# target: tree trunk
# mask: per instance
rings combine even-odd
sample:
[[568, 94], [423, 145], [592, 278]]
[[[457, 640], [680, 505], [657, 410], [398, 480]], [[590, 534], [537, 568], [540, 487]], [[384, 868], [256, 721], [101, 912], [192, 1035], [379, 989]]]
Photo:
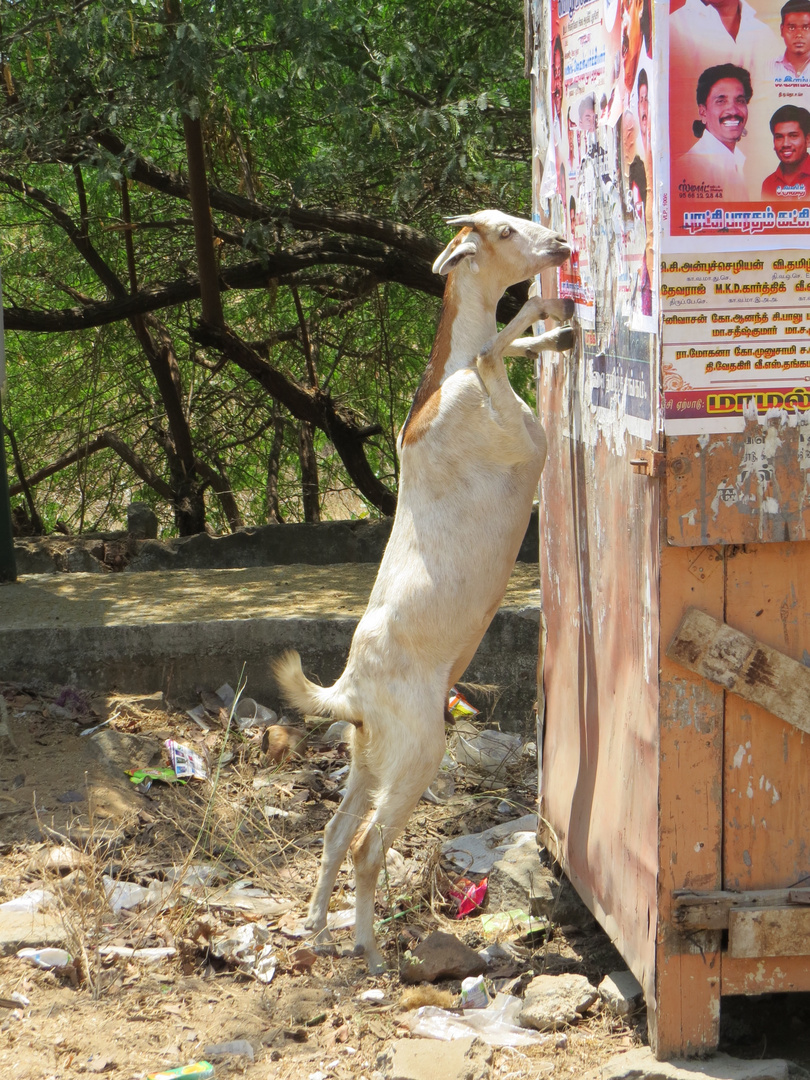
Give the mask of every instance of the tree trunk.
[[284, 520], [280, 510], [278, 487], [279, 471], [284, 433], [284, 419], [274, 408], [274, 433], [267, 464], [266, 497], [266, 516], [268, 523], [284, 524]]
[[316, 523], [321, 520], [320, 515], [318, 470], [313, 438], [314, 434], [314, 427], [304, 422], [299, 429], [299, 455], [301, 467], [301, 477], [304, 518], [307, 523]]

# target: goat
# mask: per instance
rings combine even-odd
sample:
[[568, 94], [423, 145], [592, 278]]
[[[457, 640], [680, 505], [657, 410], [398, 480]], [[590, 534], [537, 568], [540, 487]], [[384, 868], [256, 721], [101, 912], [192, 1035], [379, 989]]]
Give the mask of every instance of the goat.
[[539, 420], [511, 388], [502, 357], [508, 348], [526, 356], [547, 345], [566, 348], [564, 331], [516, 341], [529, 324], [548, 317], [560, 321], [572, 316], [572, 302], [532, 298], [499, 334], [495, 307], [506, 288], [565, 261], [571, 252], [563, 238], [540, 225], [493, 211], [483, 211], [448, 221], [463, 227], [432, 265], [447, 281], [438, 329], [427, 367], [399, 436], [400, 484], [394, 524], [366, 610], [356, 629], [345, 670], [333, 687], [320, 687], [304, 677], [299, 653], [289, 651], [275, 661], [274, 672], [287, 702], [304, 713], [336, 717], [353, 723], [351, 765], [344, 799], [326, 828], [321, 866], [306, 925], [315, 932], [315, 940], [327, 940], [326, 921], [329, 899], [344, 858], [351, 844], [356, 882], [355, 954], [364, 954], [372, 973], [385, 968], [372, 931], [375, 889], [385, 852], [404, 827], [419, 798], [435, 777], [445, 750], [445, 714], [450, 686], [464, 673], [501, 602], [524, 535], [546, 455], [546, 438]]

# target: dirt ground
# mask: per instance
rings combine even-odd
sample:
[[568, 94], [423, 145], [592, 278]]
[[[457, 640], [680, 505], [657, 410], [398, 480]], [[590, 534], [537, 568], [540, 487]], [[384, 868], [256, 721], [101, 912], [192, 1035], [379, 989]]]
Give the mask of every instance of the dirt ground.
[[[439, 850], [450, 836], [477, 832], [534, 809], [535, 763], [528, 755], [510, 772], [508, 785], [489, 790], [473, 775], [457, 768], [439, 806], [421, 801], [400, 841], [378, 904], [379, 933], [391, 972], [372, 978], [351, 954], [351, 930], [336, 931], [337, 950], [314, 948], [299, 933], [317, 870], [323, 826], [336, 808], [346, 747], [323, 743], [324, 727], [309, 729], [299, 754], [280, 764], [270, 761], [260, 735], [233, 731], [224, 712], [208, 711], [205, 732], [184, 713], [168, 713], [147, 699], [97, 699], [69, 690], [40, 691], [0, 685], [0, 904], [39, 888], [54, 894], [52, 917], [73, 960], [65, 970], [38, 970], [12, 954], [0, 960], [0, 1076], [25, 1080], [105, 1074], [126, 1079], [202, 1059], [207, 1046], [246, 1039], [254, 1056], [217, 1058], [217, 1078], [373, 1078], [379, 1055], [393, 1039], [406, 1037], [414, 1008], [438, 992], [445, 1007], [458, 1003], [459, 982], [448, 981], [426, 991], [403, 986], [397, 973], [399, 956], [430, 930], [442, 928], [478, 950], [490, 944], [479, 917], [454, 920], [448, 890], [452, 875]], [[621, 1022], [596, 1005], [575, 1026], [549, 1036], [541, 1046], [494, 1050], [493, 1077], [579, 1076], [645, 1039], [644, 1013]], [[548, 935], [520, 940], [507, 933], [513, 956], [492, 982], [515, 993], [536, 973], [582, 972], [594, 983], [623, 963], [597, 925], [561, 928], [553, 923]], [[147, 792], [136, 789], [123, 770], [164, 763], [167, 737], [197, 749], [208, 763], [210, 777], [183, 785], [154, 782]], [[252, 926], [276, 964], [271, 982], [261, 982], [237, 966], [238, 957], [220, 944], [239, 927]], [[109, 879], [150, 887], [154, 896], [139, 909], [112, 911], [108, 897]], [[345, 867], [332, 901], [335, 911], [352, 905], [351, 871]], [[106, 720], [101, 749], [80, 733]], [[132, 949], [170, 949], [160, 958], [119, 955]]]

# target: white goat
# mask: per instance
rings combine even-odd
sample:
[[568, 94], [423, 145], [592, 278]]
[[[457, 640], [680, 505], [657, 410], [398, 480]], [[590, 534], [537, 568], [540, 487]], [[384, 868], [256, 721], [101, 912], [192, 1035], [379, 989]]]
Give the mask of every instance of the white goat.
[[574, 307], [569, 301], [530, 299], [504, 330], [497, 334], [496, 306], [505, 289], [567, 259], [570, 251], [563, 238], [539, 225], [492, 210], [449, 221], [464, 227], [435, 261], [433, 271], [448, 277], [440, 320], [429, 362], [398, 440], [401, 469], [396, 517], [368, 605], [354, 635], [346, 668], [333, 687], [321, 687], [304, 678], [298, 653], [290, 652], [275, 661], [274, 670], [287, 702], [307, 714], [334, 716], [354, 723], [351, 767], [345, 797], [326, 829], [320, 873], [306, 924], [324, 941], [329, 898], [350, 843], [356, 878], [356, 954], [365, 954], [371, 972], [385, 967], [372, 931], [375, 889], [384, 856], [436, 774], [445, 749], [445, 714], [450, 686], [462, 676], [500, 604], [526, 530], [546, 454], [546, 437], [537, 417], [512, 391], [502, 358], [507, 349], [525, 355], [545, 346], [569, 347], [560, 336], [515, 341], [530, 323], [549, 317], [559, 320], [570, 317]]

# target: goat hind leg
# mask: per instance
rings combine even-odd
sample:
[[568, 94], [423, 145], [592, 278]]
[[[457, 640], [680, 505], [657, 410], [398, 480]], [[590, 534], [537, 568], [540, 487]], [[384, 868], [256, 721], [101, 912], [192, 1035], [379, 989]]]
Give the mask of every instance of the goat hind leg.
[[347, 790], [342, 802], [324, 830], [324, 845], [318, 879], [310, 904], [306, 927], [315, 931], [315, 940], [326, 941], [330, 939], [326, 926], [329, 901], [338, 873], [352, 841], [371, 807], [368, 775], [365, 769], [356, 763], [356, 758], [352, 764], [347, 784]]

